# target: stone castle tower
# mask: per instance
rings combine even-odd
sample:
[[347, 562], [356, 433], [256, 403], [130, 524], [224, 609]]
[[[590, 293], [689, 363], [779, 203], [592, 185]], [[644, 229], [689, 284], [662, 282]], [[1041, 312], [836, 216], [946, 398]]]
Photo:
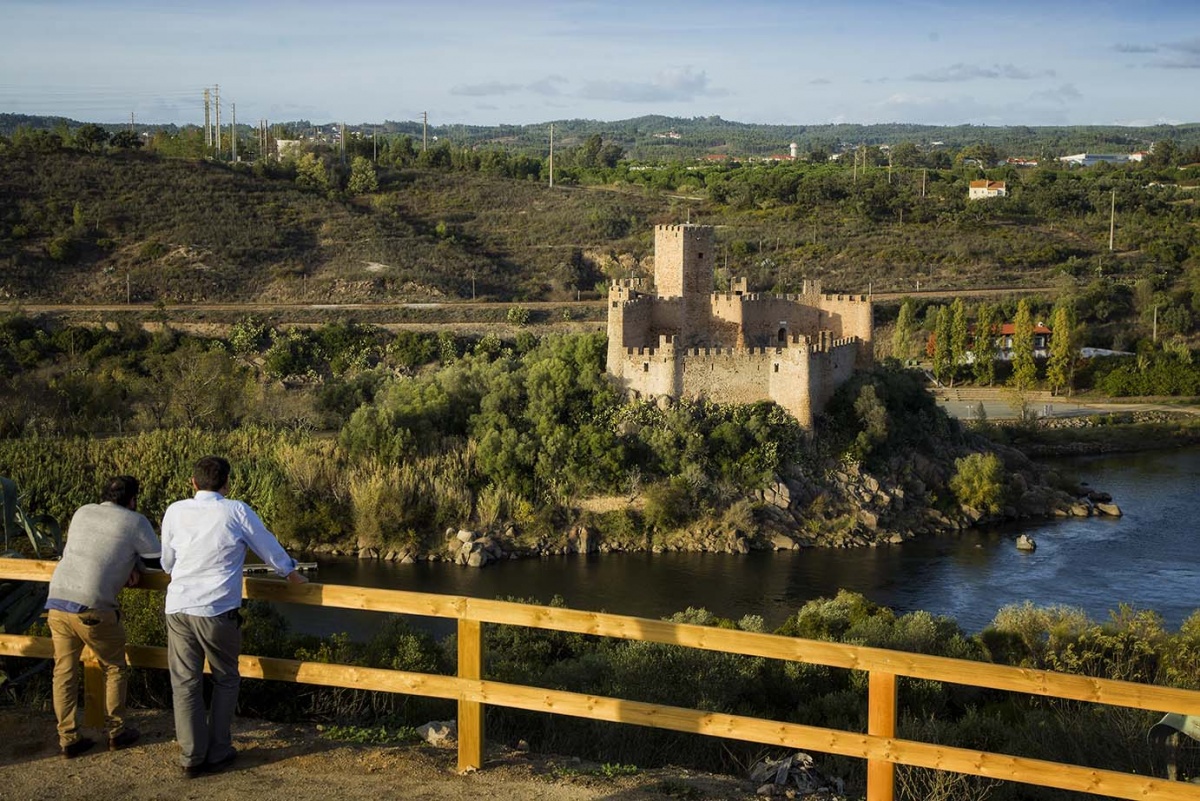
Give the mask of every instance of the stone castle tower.
[[638, 278], [613, 282], [609, 288], [607, 370], [631, 392], [643, 396], [704, 397], [714, 401], [747, 403], [767, 399], [776, 401], [808, 428], [838, 386], [856, 371], [872, 364], [872, 303], [864, 296], [822, 295], [819, 286], [806, 284], [801, 294], [780, 296], [747, 292], [745, 279], [736, 280], [729, 291], [713, 293], [714, 233], [709, 225], [662, 225], [655, 228], [655, 275], [653, 293]]

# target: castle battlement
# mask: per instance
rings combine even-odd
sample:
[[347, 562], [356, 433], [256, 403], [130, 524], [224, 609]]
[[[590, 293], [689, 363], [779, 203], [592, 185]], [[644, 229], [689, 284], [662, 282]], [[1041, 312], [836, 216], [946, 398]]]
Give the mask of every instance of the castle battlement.
[[608, 370], [628, 390], [644, 397], [704, 397], [718, 402], [749, 403], [768, 399], [780, 405], [809, 427], [839, 386], [871, 362], [872, 320], [870, 299], [863, 295], [823, 293], [819, 281], [804, 280], [801, 292], [784, 294], [748, 292], [744, 277], [713, 293], [712, 280], [718, 250], [712, 226], [681, 224], [655, 226], [654, 280], [624, 279], [610, 283]]

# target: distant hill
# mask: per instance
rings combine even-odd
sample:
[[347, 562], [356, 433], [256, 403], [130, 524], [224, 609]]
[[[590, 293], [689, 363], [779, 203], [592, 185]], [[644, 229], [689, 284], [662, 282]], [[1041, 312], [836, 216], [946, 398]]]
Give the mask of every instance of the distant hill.
[[[1154, 142], [1169, 139], [1182, 149], [1200, 147], [1200, 123], [1148, 126], [940, 126], [898, 123], [878, 124], [761, 124], [730, 121], [717, 116], [688, 118], [649, 115], [618, 121], [568, 119], [530, 125], [477, 126], [458, 124], [431, 124], [425, 132], [420, 121], [348, 122], [347, 131], [360, 135], [409, 135], [419, 142], [423, 135], [461, 145], [487, 145], [532, 155], [543, 155], [549, 150], [549, 126], [554, 123], [556, 146], [570, 147], [596, 133], [622, 146], [631, 158], [639, 160], [690, 160], [706, 153], [757, 155], [785, 153], [794, 142], [803, 154], [812, 151], [835, 152], [856, 145], [897, 144], [901, 142], [958, 149], [975, 144], [991, 144], [1005, 156], [1042, 157], [1087, 151], [1125, 153], [1149, 148]], [[71, 131], [84, 123], [66, 118], [0, 113], [0, 135], [10, 136], [19, 126], [49, 130], [64, 126]], [[272, 123], [275, 130], [299, 136], [317, 130], [331, 131], [338, 121], [319, 123], [302, 120]], [[135, 124], [135, 131], [180, 130], [179, 125]], [[128, 126], [123, 123], [104, 124], [113, 131]], [[247, 137], [254, 128], [241, 125]]]

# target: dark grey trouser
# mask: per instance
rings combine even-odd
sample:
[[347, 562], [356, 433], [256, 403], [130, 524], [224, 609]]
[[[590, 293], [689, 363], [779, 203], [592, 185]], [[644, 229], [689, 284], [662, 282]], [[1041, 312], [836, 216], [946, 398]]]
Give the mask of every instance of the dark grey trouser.
[[[213, 617], [201, 617], [180, 613], [166, 615], [168, 642], [168, 665], [172, 688], [176, 738], [182, 748], [181, 765], [189, 767], [222, 760], [234, 752], [231, 731], [240, 685], [238, 662], [241, 645], [240, 622], [236, 611]], [[206, 658], [211, 668], [213, 686], [210, 709], [206, 710], [203, 695], [203, 671]]]

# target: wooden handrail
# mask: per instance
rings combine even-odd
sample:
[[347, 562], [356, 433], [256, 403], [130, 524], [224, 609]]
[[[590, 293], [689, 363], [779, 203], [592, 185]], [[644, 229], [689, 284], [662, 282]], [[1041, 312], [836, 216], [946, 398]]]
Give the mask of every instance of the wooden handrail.
[[[459, 672], [456, 677], [241, 655], [241, 674], [247, 677], [446, 698], [459, 701], [459, 770], [481, 767], [483, 750], [483, 704], [646, 726], [860, 758], [868, 760], [868, 801], [891, 801], [894, 796], [894, 765], [901, 764], [1128, 799], [1200, 800], [1200, 786], [1117, 772], [894, 738], [897, 675], [1064, 699], [1152, 710], [1200, 714], [1200, 692], [879, 649], [601, 613], [405, 591], [316, 584], [292, 585], [276, 580], [246, 578], [243, 591], [246, 598], [458, 619]], [[483, 680], [482, 623], [510, 625], [685, 646], [692, 648], [869, 671], [868, 730], [866, 734]], [[0, 655], [48, 658], [54, 654], [49, 638], [0, 634]], [[49, 581], [55, 562], [0, 558], [0, 578]], [[166, 668], [165, 649], [130, 644], [127, 651], [132, 666]], [[163, 590], [169, 578], [161, 574], [148, 574], [142, 587]]]

